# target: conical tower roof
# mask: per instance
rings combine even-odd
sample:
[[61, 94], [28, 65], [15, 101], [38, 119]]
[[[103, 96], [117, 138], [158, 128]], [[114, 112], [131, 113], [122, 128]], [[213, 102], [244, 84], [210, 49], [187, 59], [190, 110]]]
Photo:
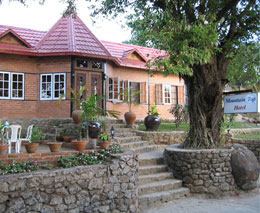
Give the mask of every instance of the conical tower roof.
[[76, 55], [81, 54], [85, 56], [109, 57], [111, 56], [107, 49], [104, 46], [95, 36], [88, 28], [83, 22], [76, 14], [72, 14], [65, 17], [60, 18], [57, 22], [46, 34], [43, 38], [38, 44], [36, 48], [39, 53], [64, 53], [71, 54], [75, 53]]

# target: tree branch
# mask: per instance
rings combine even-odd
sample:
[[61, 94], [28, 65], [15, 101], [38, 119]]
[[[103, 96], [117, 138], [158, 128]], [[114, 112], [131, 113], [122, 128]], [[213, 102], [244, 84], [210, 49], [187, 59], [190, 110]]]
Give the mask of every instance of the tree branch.
[[230, 0], [228, 1], [227, 1], [224, 7], [217, 13], [216, 17], [216, 21], [218, 21], [222, 18], [224, 17], [224, 16], [227, 12], [228, 11], [235, 7], [239, 2], [241, 0]]

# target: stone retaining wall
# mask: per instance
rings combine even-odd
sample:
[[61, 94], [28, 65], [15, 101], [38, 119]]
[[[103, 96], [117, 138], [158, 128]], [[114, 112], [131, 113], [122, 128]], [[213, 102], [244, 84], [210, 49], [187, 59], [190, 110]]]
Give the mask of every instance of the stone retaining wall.
[[164, 132], [146, 131], [136, 131], [137, 135], [142, 137], [142, 139], [146, 141], [150, 141], [158, 145], [169, 145], [182, 143], [184, 140], [186, 135], [184, 131], [180, 131]]
[[247, 128], [243, 129], [232, 129], [231, 128], [230, 133], [234, 135], [251, 134], [255, 134], [259, 133], [260, 135], [260, 128]]
[[138, 202], [137, 196], [138, 162], [138, 156], [133, 152], [130, 151], [122, 154], [116, 154], [114, 159], [105, 165], [82, 166], [66, 169], [54, 170], [11, 175], [0, 176], [0, 212], [20, 212], [40, 212], [44, 213], [61, 212], [111, 212], [115, 213], [128, 212], [137, 212]]
[[231, 138], [232, 143], [235, 143], [240, 144], [245, 146], [254, 153], [259, 163], [260, 163], [260, 138], [259, 140], [249, 139], [243, 139], [235, 138]]
[[220, 149], [198, 150], [184, 149], [178, 148], [178, 145], [173, 145], [166, 148], [164, 154], [165, 159], [168, 165], [173, 171], [174, 176], [179, 179], [183, 180], [184, 186], [188, 187], [191, 192], [205, 194], [209, 197], [213, 197], [215, 198], [220, 197], [234, 191], [235, 187], [230, 160], [231, 160], [231, 149]]

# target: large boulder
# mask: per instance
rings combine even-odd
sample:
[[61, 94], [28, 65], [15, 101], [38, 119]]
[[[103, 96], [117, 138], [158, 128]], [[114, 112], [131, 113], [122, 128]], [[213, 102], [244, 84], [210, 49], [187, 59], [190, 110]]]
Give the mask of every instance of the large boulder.
[[248, 149], [244, 146], [239, 144], [235, 144], [232, 146], [231, 161], [232, 173], [234, 177], [236, 183], [238, 187], [244, 190], [248, 190], [253, 189], [257, 187], [257, 182], [259, 175], [259, 165], [256, 157], [253, 152]]

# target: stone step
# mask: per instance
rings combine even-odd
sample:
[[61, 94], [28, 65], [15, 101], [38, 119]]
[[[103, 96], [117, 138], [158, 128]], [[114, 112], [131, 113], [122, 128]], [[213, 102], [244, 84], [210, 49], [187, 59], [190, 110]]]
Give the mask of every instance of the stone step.
[[115, 136], [114, 141], [121, 144], [125, 143], [136, 142], [141, 141], [142, 137], [141, 139], [141, 136], [132, 136], [130, 137], [116, 137]]
[[135, 136], [137, 135], [133, 132], [127, 132], [123, 133], [115, 133], [115, 136], [113, 136], [117, 138], [120, 137], [130, 137]]
[[120, 133], [129, 133], [130, 132], [131, 134], [132, 130], [128, 128], [119, 128], [115, 130], [115, 134]]
[[142, 153], [155, 151], [161, 149], [161, 147], [157, 145], [148, 145], [150, 146], [139, 147], [131, 149], [131, 150], [136, 152], [137, 153]]
[[189, 190], [190, 189], [181, 187], [182, 188], [176, 189], [175, 189], [163, 192], [158, 192], [150, 194], [141, 195], [138, 197], [139, 207], [140, 212], [145, 209], [157, 206], [159, 206], [163, 203], [175, 200], [176, 199], [187, 196], [190, 194]]
[[120, 145], [125, 149], [130, 149], [130, 150], [134, 148], [140, 147], [147, 146], [151, 145], [151, 142], [147, 141], [139, 141], [137, 142], [124, 143]]
[[139, 166], [143, 166], [154, 165], [163, 164], [164, 162], [163, 150], [159, 150], [159, 151], [150, 152], [146, 153], [143, 153], [139, 155]]
[[173, 180], [173, 173], [171, 172], [163, 172], [154, 174], [147, 175], [143, 175], [139, 176], [138, 181], [139, 179], [139, 185], [143, 184], [147, 184], [150, 183], [164, 180], [172, 178]]
[[141, 185], [139, 185], [138, 190], [138, 194], [141, 195], [154, 193], [159, 192], [168, 191], [174, 189], [180, 188], [182, 186], [182, 182], [181, 180], [173, 179], [167, 179], [165, 180], [159, 181], [145, 184]]
[[168, 167], [165, 165], [155, 165], [151, 166], [145, 166], [139, 167], [139, 176], [144, 175], [148, 175], [157, 173], [162, 172], [166, 172], [168, 171]]
[[106, 126], [106, 130], [109, 131], [110, 131], [110, 130], [112, 127], [113, 125], [113, 129], [114, 128], [116, 132], [117, 129], [126, 128], [127, 128], [125, 124], [109, 124], [107, 125]]

